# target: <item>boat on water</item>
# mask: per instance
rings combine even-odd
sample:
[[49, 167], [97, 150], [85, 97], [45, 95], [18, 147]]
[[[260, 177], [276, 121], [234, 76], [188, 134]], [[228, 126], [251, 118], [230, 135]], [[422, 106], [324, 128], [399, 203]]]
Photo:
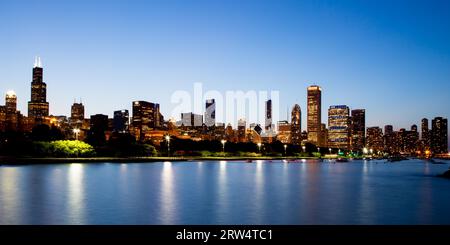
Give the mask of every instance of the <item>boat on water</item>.
[[252, 160], [251, 159], [247, 159], [246, 162], [248, 163], [252, 163]]
[[387, 161], [388, 162], [397, 162], [405, 160], [409, 160], [405, 157], [401, 156], [392, 156], [388, 158]]
[[336, 162], [348, 162], [348, 159], [346, 158], [338, 158], [337, 157]]

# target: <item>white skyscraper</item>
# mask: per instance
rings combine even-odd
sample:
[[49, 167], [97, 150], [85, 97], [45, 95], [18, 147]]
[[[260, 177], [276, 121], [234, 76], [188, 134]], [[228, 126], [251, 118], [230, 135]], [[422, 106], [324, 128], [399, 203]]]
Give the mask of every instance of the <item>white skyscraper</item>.
[[205, 116], [205, 125], [209, 127], [214, 126], [216, 121], [215, 120], [216, 117], [215, 112], [216, 114], [215, 107], [216, 107], [215, 100], [213, 99], [208, 99], [207, 101], [206, 99]]

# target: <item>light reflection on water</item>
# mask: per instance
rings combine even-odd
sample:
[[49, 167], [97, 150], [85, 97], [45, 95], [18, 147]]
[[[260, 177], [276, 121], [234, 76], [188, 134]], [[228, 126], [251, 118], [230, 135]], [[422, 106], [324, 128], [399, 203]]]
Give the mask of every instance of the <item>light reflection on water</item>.
[[347, 163], [308, 161], [291, 162], [258, 160], [251, 163], [235, 161], [172, 162], [119, 164], [76, 164], [0, 166], [0, 224], [450, 224], [450, 180], [435, 177], [447, 169], [449, 165], [436, 165], [413, 160], [392, 164], [370, 161], [355, 161]]

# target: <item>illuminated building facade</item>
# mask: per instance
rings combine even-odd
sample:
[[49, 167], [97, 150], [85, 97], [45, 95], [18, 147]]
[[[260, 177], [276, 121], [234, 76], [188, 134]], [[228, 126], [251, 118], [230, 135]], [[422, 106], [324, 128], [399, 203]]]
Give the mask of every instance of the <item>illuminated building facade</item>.
[[421, 121], [421, 141], [422, 151], [428, 151], [430, 150], [431, 142], [431, 137], [429, 127], [429, 122], [427, 118], [423, 118]]
[[431, 139], [431, 149], [433, 154], [438, 154], [447, 153], [448, 151], [448, 120], [445, 118], [440, 117], [436, 117], [432, 120]]
[[363, 109], [356, 109], [351, 111], [351, 150], [354, 151], [362, 151], [362, 150], [365, 146], [365, 127], [366, 129], [365, 122], [365, 110]]
[[373, 152], [383, 151], [384, 150], [384, 146], [382, 129], [379, 127], [368, 127], [367, 130], [366, 147], [373, 150]]
[[[277, 139], [283, 143], [286, 144], [294, 143], [292, 142], [291, 133], [292, 126], [288, 121], [284, 120], [286, 121], [278, 121], [278, 127], [277, 132], [278, 130]], [[299, 136], [301, 136], [300, 134]]]
[[321, 124], [321, 87], [314, 85], [307, 87], [307, 125], [308, 141], [314, 144], [318, 144], [319, 143]]
[[246, 123], [245, 119], [239, 119], [238, 122], [237, 135], [239, 143], [240, 142], [247, 142], [246, 135]]
[[144, 140], [146, 132], [155, 129], [160, 128], [162, 119], [162, 117], [160, 114], [160, 108], [159, 104], [145, 101], [132, 101], [132, 121], [133, 133], [138, 141]]
[[33, 73], [33, 79], [31, 85], [31, 99], [28, 103], [28, 117], [34, 119], [35, 123], [43, 123], [45, 118], [49, 116], [49, 104], [46, 100], [46, 83], [43, 82], [43, 69], [41, 65], [40, 57], [37, 57], [34, 64]]
[[349, 108], [345, 105], [337, 105], [333, 106], [330, 106], [328, 112], [328, 146], [332, 148], [349, 149], [349, 142], [350, 144], [349, 135], [349, 126], [350, 122], [349, 117]]
[[9, 91], [6, 93], [5, 100], [5, 124], [6, 130], [10, 130], [15, 131], [19, 130], [20, 126], [19, 127], [21, 117], [20, 112], [17, 111], [17, 97], [14, 91]]
[[85, 110], [84, 106], [81, 102], [79, 103], [73, 103], [71, 107], [71, 121], [75, 123], [81, 122], [84, 120], [85, 116]]
[[291, 112], [291, 121], [290, 138], [290, 142], [294, 145], [300, 145], [302, 141], [301, 130], [301, 109], [299, 105], [297, 104], [295, 104]]

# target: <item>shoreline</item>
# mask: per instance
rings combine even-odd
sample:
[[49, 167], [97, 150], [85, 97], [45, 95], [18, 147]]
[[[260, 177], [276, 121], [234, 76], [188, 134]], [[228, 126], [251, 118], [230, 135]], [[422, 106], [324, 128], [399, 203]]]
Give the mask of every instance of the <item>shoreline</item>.
[[16, 165], [39, 164], [47, 164], [70, 163], [99, 163], [103, 162], [122, 163], [145, 163], [160, 162], [169, 161], [173, 162], [192, 161], [236, 161], [259, 160], [298, 160], [302, 159], [309, 160], [319, 160], [319, 157], [305, 157], [301, 158], [295, 157], [100, 157], [78, 158], [61, 158], [51, 157], [47, 158], [29, 157], [0, 157], [0, 165]]

